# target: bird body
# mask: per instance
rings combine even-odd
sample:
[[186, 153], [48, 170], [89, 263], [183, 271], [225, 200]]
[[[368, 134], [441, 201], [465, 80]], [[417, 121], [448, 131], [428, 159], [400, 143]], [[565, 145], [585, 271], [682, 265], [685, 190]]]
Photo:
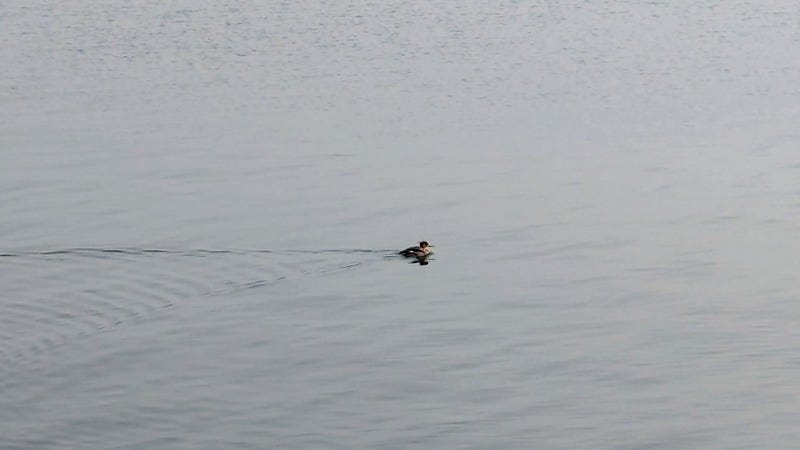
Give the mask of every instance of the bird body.
[[415, 257], [420, 260], [423, 260], [429, 256], [432, 252], [431, 247], [434, 247], [426, 241], [421, 241], [418, 246], [409, 247], [397, 253], [405, 257]]

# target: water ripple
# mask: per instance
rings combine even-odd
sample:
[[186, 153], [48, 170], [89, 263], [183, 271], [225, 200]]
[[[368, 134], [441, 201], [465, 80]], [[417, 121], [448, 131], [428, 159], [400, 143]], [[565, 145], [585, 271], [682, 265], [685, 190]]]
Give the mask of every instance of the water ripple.
[[108, 331], [133, 320], [146, 320], [161, 311], [202, 296], [212, 297], [232, 294], [241, 290], [261, 288], [289, 279], [315, 274], [324, 274], [353, 269], [364, 264], [366, 256], [375, 256], [375, 261], [392, 254], [392, 250], [346, 249], [298, 250], [280, 250], [124, 248], [79, 247], [53, 250], [4, 252], [0, 255], [0, 283], [3, 287], [5, 301], [0, 301], [0, 365], [7, 370], [82, 336]]

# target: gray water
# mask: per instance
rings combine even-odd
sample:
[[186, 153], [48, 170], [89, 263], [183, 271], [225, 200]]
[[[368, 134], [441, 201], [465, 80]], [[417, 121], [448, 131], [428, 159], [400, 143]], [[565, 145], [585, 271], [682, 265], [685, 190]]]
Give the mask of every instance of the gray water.
[[[0, 4], [0, 448], [629, 448], [794, 448], [800, 440], [800, 317], [797, 274], [800, 254], [800, 5], [791, 1], [405, 1], [82, 1], [28, 0]], [[425, 238], [438, 246], [430, 265], [409, 264], [392, 253]]]

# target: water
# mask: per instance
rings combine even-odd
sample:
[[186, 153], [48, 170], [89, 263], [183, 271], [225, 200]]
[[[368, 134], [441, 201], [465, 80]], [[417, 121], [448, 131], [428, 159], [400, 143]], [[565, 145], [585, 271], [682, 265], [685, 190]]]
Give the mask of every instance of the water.
[[[89, 2], [32, 0], [0, 6], [0, 433], [0, 448], [791, 448], [797, 443], [800, 308], [797, 304], [800, 84], [800, 8], [792, 1], [732, 2], [370, 2], [120, 1]], [[438, 245], [434, 260], [423, 268], [393, 256], [393, 251], [423, 239]]]

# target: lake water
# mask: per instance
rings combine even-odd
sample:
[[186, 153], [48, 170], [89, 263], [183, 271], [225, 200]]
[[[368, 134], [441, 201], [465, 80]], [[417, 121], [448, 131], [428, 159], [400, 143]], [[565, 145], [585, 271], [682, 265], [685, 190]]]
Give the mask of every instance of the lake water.
[[[0, 448], [565, 448], [794, 448], [800, 440], [800, 130], [800, 5], [791, 1], [389, 1], [29, 1], [0, 4]], [[393, 253], [424, 238], [438, 246], [430, 265], [409, 264]]]

